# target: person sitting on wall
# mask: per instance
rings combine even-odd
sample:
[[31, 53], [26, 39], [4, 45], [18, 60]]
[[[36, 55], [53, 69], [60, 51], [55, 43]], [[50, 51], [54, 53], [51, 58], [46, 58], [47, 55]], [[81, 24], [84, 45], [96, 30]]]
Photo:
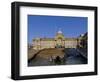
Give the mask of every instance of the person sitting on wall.
[[56, 65], [57, 64], [61, 64], [61, 59], [58, 55], [55, 60]]

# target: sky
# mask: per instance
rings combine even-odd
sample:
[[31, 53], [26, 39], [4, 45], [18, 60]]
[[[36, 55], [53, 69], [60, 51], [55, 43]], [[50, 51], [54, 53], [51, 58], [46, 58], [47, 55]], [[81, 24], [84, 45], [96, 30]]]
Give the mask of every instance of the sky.
[[87, 17], [79, 17], [63, 16], [47, 16], [43, 15], [45, 16], [41, 15], [28, 15], [28, 43], [32, 43], [32, 39], [35, 38], [45, 38], [43, 37], [48, 38], [54, 38], [57, 32], [60, 30], [64, 33], [63, 34], [66, 38], [69, 37], [67, 38], [72, 37], [70, 38], [74, 37], [77, 37], [81, 34], [83, 34], [87, 32], [87, 27], [88, 21]]

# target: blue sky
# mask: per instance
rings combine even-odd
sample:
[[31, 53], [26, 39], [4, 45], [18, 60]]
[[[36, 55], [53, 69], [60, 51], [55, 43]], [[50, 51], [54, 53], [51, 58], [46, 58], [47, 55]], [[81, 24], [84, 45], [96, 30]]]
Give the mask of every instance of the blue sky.
[[35, 38], [39, 37], [40, 38], [46, 37], [49, 38], [54, 38], [58, 30], [60, 29], [63, 33], [65, 37], [78, 37], [79, 35], [84, 33], [87, 32], [87, 27], [88, 21], [87, 17], [78, 17], [62, 16], [50, 16], [34, 15], [28, 15], [28, 43], [32, 43], [32, 39]]

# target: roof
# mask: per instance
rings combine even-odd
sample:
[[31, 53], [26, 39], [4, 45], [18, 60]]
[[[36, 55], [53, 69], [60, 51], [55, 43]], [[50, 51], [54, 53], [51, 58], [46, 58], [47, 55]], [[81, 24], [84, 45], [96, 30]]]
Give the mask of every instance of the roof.
[[[39, 40], [42, 41], [55, 41], [55, 38], [41, 38], [39, 39], [33, 39], [33, 41]], [[64, 38], [64, 40], [77, 40], [79, 38]]]

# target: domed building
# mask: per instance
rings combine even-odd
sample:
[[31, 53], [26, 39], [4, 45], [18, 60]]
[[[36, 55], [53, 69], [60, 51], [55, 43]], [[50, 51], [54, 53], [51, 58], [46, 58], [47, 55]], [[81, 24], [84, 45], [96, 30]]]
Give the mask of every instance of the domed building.
[[55, 48], [60, 48], [64, 47], [65, 43], [64, 45], [65, 41], [65, 38], [62, 32], [62, 31], [59, 30], [56, 35], [55, 37], [55, 41], [56, 43]]
[[33, 49], [38, 50], [44, 49], [47, 48], [76, 48], [78, 43], [77, 40], [78, 42], [77, 38], [67, 38], [64, 36], [62, 31], [60, 30], [55, 34], [57, 35], [53, 38], [37, 38], [33, 39]]

